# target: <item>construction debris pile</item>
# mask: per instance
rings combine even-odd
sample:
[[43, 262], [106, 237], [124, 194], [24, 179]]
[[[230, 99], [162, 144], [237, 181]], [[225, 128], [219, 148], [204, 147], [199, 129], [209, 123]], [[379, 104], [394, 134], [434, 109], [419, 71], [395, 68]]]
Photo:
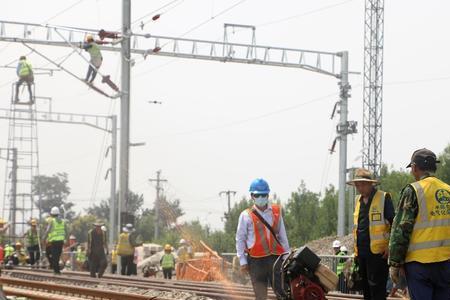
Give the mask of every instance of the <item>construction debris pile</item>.
[[336, 254], [333, 251], [332, 244], [334, 240], [339, 240], [341, 243], [341, 245], [345, 245], [349, 250], [349, 254], [350, 256], [353, 252], [353, 238], [352, 234], [348, 234], [350, 235], [342, 236], [344, 237], [333, 236], [324, 237], [307, 243], [306, 246], [312, 250], [318, 255], [332, 255]]

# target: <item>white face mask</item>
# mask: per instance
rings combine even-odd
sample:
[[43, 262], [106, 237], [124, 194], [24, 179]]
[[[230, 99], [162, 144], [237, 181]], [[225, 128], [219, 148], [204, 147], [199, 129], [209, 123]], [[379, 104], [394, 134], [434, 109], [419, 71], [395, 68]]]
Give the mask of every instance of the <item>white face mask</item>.
[[268, 204], [268, 196], [264, 197], [262, 197], [254, 198], [255, 204], [260, 207], [262, 207]]

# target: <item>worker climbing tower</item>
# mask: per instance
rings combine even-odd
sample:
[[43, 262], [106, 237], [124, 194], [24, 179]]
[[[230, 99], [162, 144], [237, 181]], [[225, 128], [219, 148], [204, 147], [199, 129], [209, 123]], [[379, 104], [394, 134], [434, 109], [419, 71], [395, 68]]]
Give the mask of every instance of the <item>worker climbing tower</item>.
[[[29, 102], [27, 92], [24, 93], [25, 88], [16, 96], [16, 84], [13, 84], [10, 111], [8, 139], [8, 144], [6, 149], [6, 167], [2, 216], [3, 218], [8, 220], [10, 228], [9, 231], [9, 239], [13, 241], [22, 236], [28, 227], [27, 224], [31, 218], [35, 218], [39, 219], [40, 213], [40, 202], [33, 190], [33, 180], [39, 173], [38, 131], [36, 115], [36, 106], [34, 88], [34, 83], [32, 86], [32, 95]], [[18, 96], [19, 100], [15, 97]]]

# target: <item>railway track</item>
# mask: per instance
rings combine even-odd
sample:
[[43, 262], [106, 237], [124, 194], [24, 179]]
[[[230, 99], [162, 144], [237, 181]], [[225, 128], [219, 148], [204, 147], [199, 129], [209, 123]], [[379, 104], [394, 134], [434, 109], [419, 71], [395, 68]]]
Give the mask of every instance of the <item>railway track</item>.
[[[215, 282], [201, 282], [154, 279], [134, 277], [128, 277], [117, 275], [107, 275], [100, 279], [91, 277], [85, 272], [78, 272], [66, 271], [60, 276], [53, 275], [49, 270], [18, 268], [13, 270], [4, 270], [0, 278], [0, 282], [4, 285], [4, 290], [7, 295], [21, 296], [39, 300], [58, 299], [76, 300], [90, 298], [95, 298], [117, 300], [142, 300], [147, 299], [170, 300], [178, 299], [195, 300], [219, 299], [228, 300], [249, 300], [255, 298], [251, 287], [237, 284], [227, 284]], [[362, 299], [361, 295], [354, 295], [331, 293], [327, 295], [327, 300], [349, 300]], [[268, 299], [273, 300], [277, 298], [271, 292]]]

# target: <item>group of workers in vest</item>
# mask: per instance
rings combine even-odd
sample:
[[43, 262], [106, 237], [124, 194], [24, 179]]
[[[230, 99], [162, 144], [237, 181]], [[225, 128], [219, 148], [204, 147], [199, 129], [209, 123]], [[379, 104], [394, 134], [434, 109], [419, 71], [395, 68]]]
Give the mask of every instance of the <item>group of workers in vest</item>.
[[[26, 56], [20, 56], [16, 69], [16, 73], [18, 77], [18, 80], [15, 85], [15, 90], [14, 103], [20, 103], [19, 94], [19, 90], [23, 83], [26, 83], [28, 89], [29, 95], [29, 102], [25, 104], [34, 104], [34, 99], [33, 95], [32, 86], [34, 83], [34, 71], [32, 65], [29, 60], [27, 60]], [[85, 78], [85, 82], [89, 84], [93, 82], [96, 77], [98, 70], [101, 66], [103, 60], [101, 51], [99, 45], [98, 46], [99, 41], [95, 41], [92, 35], [88, 34], [85, 39], [85, 43], [81, 43], [80, 47], [89, 53], [90, 58], [88, 70]]]
[[[348, 184], [354, 186], [359, 194], [355, 200], [353, 237], [354, 241], [354, 265], [351, 270], [358, 270], [361, 281], [363, 296], [365, 300], [385, 300], [387, 296], [386, 286], [389, 275], [395, 286], [400, 284], [405, 278], [411, 300], [450, 300], [450, 186], [434, 176], [439, 161], [433, 151], [423, 148], [414, 152], [408, 165], [416, 182], [408, 184], [402, 189], [396, 212], [390, 194], [377, 188], [378, 182], [368, 170], [360, 168], [355, 171], [354, 177]], [[267, 288], [270, 284], [277, 295], [279, 275], [273, 273], [273, 266], [277, 258], [290, 250], [280, 206], [276, 204], [270, 204], [268, 198], [270, 191], [268, 183], [263, 179], [256, 179], [251, 184], [249, 190], [254, 205], [240, 214], [236, 235], [236, 248], [241, 272], [249, 274], [255, 295], [256, 300], [267, 299]], [[347, 255], [347, 249], [337, 243], [333, 245], [336, 255]], [[336, 267], [342, 281], [342, 273], [346, 259], [341, 258]]]
[[434, 153], [426, 148], [415, 150], [407, 167], [411, 169], [411, 173], [416, 181], [405, 186], [401, 192], [396, 214], [394, 210], [391, 195], [376, 188], [378, 181], [374, 179], [371, 173], [364, 169], [356, 170], [354, 179], [347, 183], [355, 186], [360, 195], [356, 197], [354, 219], [354, 254], [362, 279], [364, 299], [386, 299], [386, 285], [389, 274], [395, 286], [401, 284], [403, 276], [406, 280], [411, 300], [450, 300], [450, 186], [434, 176], [439, 161]]

